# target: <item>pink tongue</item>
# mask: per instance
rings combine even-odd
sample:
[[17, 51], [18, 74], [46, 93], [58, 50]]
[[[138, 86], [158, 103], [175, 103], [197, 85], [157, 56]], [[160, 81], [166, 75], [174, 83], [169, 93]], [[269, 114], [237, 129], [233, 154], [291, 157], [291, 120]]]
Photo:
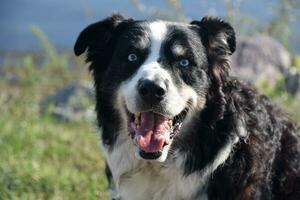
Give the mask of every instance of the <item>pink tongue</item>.
[[162, 150], [164, 143], [169, 143], [170, 137], [170, 128], [168, 124], [168, 119], [162, 115], [156, 114], [152, 112], [143, 112], [145, 113], [141, 113], [141, 125], [140, 127], [136, 129], [135, 134], [136, 132], [136, 141], [140, 149], [144, 151], [149, 153], [152, 152], [157, 152]]

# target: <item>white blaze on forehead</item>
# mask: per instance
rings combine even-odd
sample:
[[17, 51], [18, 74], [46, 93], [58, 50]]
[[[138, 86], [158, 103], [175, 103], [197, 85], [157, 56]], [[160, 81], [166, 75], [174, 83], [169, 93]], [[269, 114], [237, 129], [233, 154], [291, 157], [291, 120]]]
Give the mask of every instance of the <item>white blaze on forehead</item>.
[[158, 21], [154, 21], [156, 22], [151, 22], [149, 25], [149, 26], [151, 33], [151, 38], [153, 42], [158, 41], [156, 42], [161, 42], [164, 38], [167, 32], [167, 29], [166, 22]]
[[145, 63], [154, 62], [156, 62], [159, 57], [159, 54], [162, 43], [164, 40], [166, 36], [167, 32], [167, 26], [165, 22], [159, 21], [154, 21], [156, 22], [152, 22], [149, 24], [150, 32], [151, 48], [151, 52], [148, 58]]

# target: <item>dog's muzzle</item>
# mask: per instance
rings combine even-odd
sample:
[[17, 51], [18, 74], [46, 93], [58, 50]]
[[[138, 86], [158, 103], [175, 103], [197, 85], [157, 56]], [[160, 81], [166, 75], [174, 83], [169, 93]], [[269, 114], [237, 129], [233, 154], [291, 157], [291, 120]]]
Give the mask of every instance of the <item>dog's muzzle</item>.
[[126, 94], [123, 96], [127, 96], [127, 102], [131, 105], [127, 107], [128, 131], [132, 138], [137, 148], [137, 153], [138, 157], [149, 160], [154, 160], [163, 161], [165, 160], [172, 141], [174, 137], [179, 131], [188, 111], [187, 104], [185, 105], [180, 104], [182, 108], [174, 108], [169, 105], [179, 105], [175, 102], [182, 99], [172, 98], [177, 96], [172, 94], [174, 94], [175, 86], [173, 89], [172, 84], [168, 78], [165, 78], [159, 74], [156, 74], [151, 76], [145, 76], [137, 80], [135, 87], [130, 89], [135, 89], [134, 95]]
[[140, 79], [138, 83], [138, 91], [139, 95], [144, 102], [145, 104], [154, 105], [155, 105], [162, 101], [166, 94], [168, 89], [166, 82], [167, 81], [162, 81], [160, 80], [154, 81], [147, 79]]

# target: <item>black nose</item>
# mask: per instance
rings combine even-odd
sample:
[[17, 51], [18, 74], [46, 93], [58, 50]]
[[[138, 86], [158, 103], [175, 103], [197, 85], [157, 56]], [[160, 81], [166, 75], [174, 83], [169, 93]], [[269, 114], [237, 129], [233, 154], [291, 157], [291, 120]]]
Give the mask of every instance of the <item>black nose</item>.
[[140, 80], [139, 83], [138, 87], [138, 91], [142, 99], [148, 103], [155, 103], [153, 104], [160, 102], [164, 97], [167, 91], [167, 87], [165, 83], [162, 81], [153, 81], [149, 80], [145, 79], [147, 80]]

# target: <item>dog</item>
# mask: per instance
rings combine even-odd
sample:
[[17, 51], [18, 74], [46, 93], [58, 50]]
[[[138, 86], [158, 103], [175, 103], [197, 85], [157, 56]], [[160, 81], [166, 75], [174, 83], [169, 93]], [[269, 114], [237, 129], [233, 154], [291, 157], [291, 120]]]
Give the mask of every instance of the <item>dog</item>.
[[118, 13], [88, 26], [80, 33], [74, 47], [74, 52], [78, 56], [86, 52], [86, 60], [95, 82], [96, 112], [103, 146], [108, 164], [119, 198], [123, 200], [154, 200], [243, 199], [300, 199], [300, 130], [292, 120], [265, 96], [260, 94], [248, 84], [230, 76], [230, 56], [234, 53], [236, 46], [235, 32], [231, 25], [219, 18], [205, 17], [201, 20], [184, 23], [161, 21], [141, 21], [125, 18]]

